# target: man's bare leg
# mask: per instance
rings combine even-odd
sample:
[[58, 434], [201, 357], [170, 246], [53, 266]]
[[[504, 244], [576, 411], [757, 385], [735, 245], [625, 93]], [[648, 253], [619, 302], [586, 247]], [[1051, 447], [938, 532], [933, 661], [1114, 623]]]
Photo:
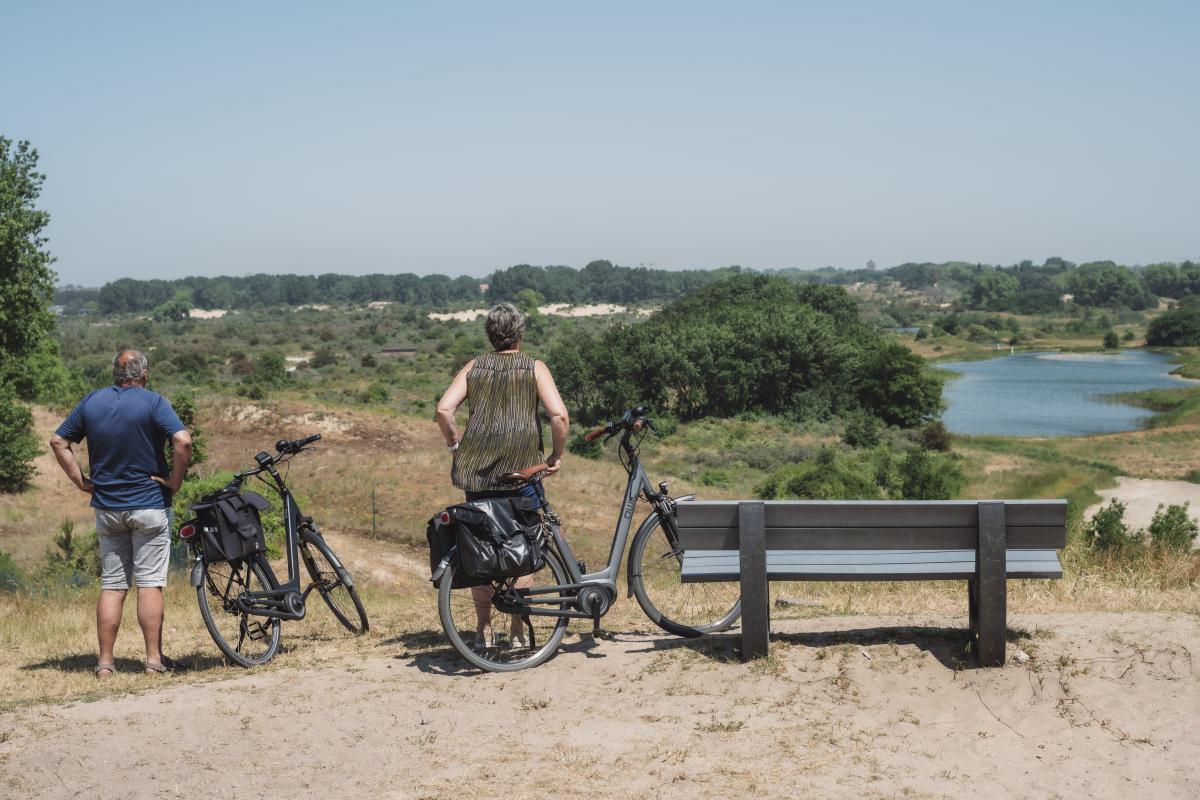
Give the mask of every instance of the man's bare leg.
[[[123, 589], [102, 589], [99, 596], [96, 614], [100, 664], [114, 664], [114, 647], [122, 616], [123, 606], [127, 592]], [[99, 677], [111, 677], [112, 671], [106, 673], [101, 672]]]
[[147, 662], [161, 663], [161, 640], [164, 612], [163, 591], [161, 587], [139, 587], [137, 591], [137, 609], [138, 621], [142, 631], [145, 643]]

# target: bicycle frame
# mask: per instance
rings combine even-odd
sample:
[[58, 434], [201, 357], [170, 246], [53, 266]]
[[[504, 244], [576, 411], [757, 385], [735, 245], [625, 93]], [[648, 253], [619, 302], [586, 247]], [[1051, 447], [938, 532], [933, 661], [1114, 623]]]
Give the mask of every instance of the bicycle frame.
[[[549, 524], [550, 534], [562, 557], [571, 583], [559, 585], [536, 586], [512, 590], [520, 600], [518, 613], [541, 616], [599, 619], [610, 607], [617, 597], [617, 584], [623, 554], [630, 535], [634, 511], [638, 497], [643, 495], [670, 527], [673, 523], [673, 516], [669, 513], [671, 500], [664, 492], [656, 491], [626, 435], [622, 437], [621, 445], [629, 458], [628, 478], [606, 565], [598, 572], [583, 573], [558, 524]], [[579, 609], [579, 590], [603, 589], [608, 595], [608, 601], [599, 612]], [[538, 484], [538, 496], [547, 512], [553, 514]], [[536, 607], [546, 605], [559, 606], [556, 609]], [[566, 591], [576, 595], [563, 596]]]
[[[264, 591], [245, 592], [237, 597], [238, 609], [247, 614], [285, 620], [299, 620], [304, 618], [306, 612], [305, 603], [308, 596], [315, 587], [315, 582], [301, 591], [299, 539], [301, 525], [308, 526], [312, 535], [319, 535], [311, 526], [311, 518], [304, 517], [282, 477], [273, 466], [235, 476], [234, 481], [239, 489], [247, 476], [267, 470], [274, 480], [273, 490], [281, 497], [284, 507], [285, 537], [285, 552], [287, 563], [287, 582], [280, 584], [266, 559], [261, 556], [257, 556], [272, 586]], [[198, 554], [191, 570], [190, 581], [195, 588], [203, 583], [204, 565], [202, 555]], [[335, 569], [341, 569], [341, 563], [333, 563]]]

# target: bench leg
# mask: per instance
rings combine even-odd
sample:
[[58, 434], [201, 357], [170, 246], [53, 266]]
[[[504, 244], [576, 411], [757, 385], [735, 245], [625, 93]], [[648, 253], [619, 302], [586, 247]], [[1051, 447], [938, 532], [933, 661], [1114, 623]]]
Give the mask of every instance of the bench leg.
[[977, 588], [976, 580], [968, 578], [967, 584], [969, 623], [969, 628], [972, 634], [973, 641], [978, 632]]
[[768, 655], [769, 641], [769, 585], [766, 570], [765, 531], [765, 508], [762, 502], [741, 502], [739, 506], [739, 532], [742, 641], [741, 658], [746, 661]]
[[981, 502], [978, 507], [979, 520], [975, 586], [975, 642], [979, 666], [1002, 666], [1006, 661], [1006, 555], [1005, 510], [1003, 502]]

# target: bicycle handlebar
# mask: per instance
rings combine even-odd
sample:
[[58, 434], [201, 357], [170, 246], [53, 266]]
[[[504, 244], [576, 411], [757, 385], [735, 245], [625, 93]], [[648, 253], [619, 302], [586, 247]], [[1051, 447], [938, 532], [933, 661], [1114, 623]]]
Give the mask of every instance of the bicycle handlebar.
[[644, 416], [648, 410], [643, 405], [628, 410], [622, 415], [621, 419], [615, 422], [611, 421], [602, 426], [591, 431], [584, 436], [585, 440], [590, 442], [601, 436], [606, 435], [610, 437], [623, 430], [627, 430], [631, 432], [639, 432], [643, 426], [654, 430], [653, 422]]
[[314, 434], [304, 438], [292, 441], [280, 440], [276, 443], [276, 450], [281, 454], [297, 453], [308, 445], [320, 440], [322, 438], [321, 434]]

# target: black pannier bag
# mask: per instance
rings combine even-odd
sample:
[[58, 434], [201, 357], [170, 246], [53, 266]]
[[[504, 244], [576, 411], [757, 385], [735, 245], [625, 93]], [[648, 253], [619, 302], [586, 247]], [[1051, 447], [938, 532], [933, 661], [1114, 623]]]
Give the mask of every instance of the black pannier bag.
[[[426, 533], [429, 546], [429, 552], [431, 576], [436, 576], [449, 555], [455, 566], [454, 578], [452, 588], [459, 589], [491, 583], [488, 579], [468, 576], [460, 568], [455, 548], [457, 543], [457, 523], [446, 510], [437, 514], [428, 521]], [[436, 589], [440, 584], [440, 578], [430, 577]]]
[[268, 508], [268, 502], [259, 494], [252, 492], [241, 493], [224, 489], [204, 496], [201, 502], [190, 507], [195, 514], [200, 532], [205, 563], [238, 561], [266, 551], [264, 533], [259, 512]]
[[457, 572], [454, 588], [486, 583], [492, 580], [524, 576], [535, 572], [544, 566], [543, 537], [539, 500], [523, 497], [485, 499], [451, 506], [432, 520], [427, 532], [430, 544], [431, 569], [435, 572], [451, 546], [456, 546]]

